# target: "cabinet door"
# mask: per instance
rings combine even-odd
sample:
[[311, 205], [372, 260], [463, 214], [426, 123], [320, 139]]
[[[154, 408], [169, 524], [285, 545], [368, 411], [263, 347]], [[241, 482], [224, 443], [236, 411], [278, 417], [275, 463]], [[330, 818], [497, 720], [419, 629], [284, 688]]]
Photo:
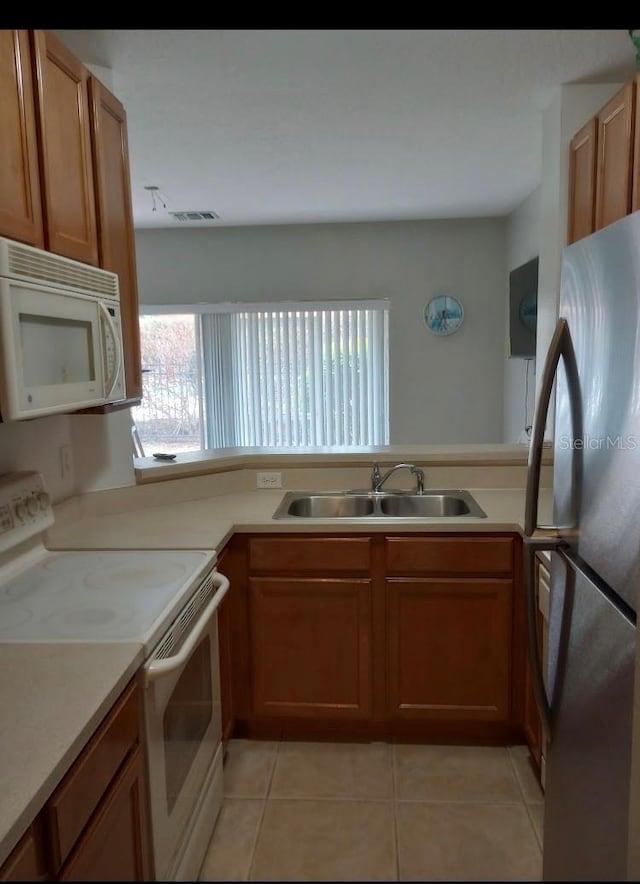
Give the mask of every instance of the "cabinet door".
[[37, 147], [35, 110], [30, 43], [27, 30], [0, 30], [0, 150], [0, 235], [8, 237], [41, 248], [44, 243]]
[[42, 818], [38, 817], [30, 826], [0, 869], [0, 881], [44, 881], [50, 879], [46, 862], [46, 852], [45, 837], [43, 831]]
[[33, 31], [34, 43], [40, 148], [40, 164], [42, 177], [45, 217], [45, 237], [47, 250], [94, 265], [98, 265], [98, 252], [89, 120], [88, 71], [49, 31]]
[[571, 141], [569, 159], [569, 192], [567, 244], [572, 243], [594, 232], [595, 226], [595, 209], [597, 142], [598, 123], [595, 117], [576, 133]]
[[603, 108], [597, 116], [598, 126], [597, 145], [596, 206], [595, 229], [598, 230], [629, 214], [631, 207], [634, 104], [635, 100], [634, 83], [630, 82], [623, 87]]
[[631, 211], [634, 212], [640, 209], [640, 113], [639, 109], [640, 93], [640, 73], [635, 78], [634, 84], [635, 102], [635, 121], [633, 171], [633, 182], [632, 205]]
[[139, 881], [150, 880], [150, 861], [146, 828], [144, 763], [141, 748], [137, 747], [110, 788], [95, 816], [83, 834], [69, 860], [60, 874], [60, 880], [79, 881]]
[[253, 710], [256, 715], [344, 719], [359, 719], [369, 717], [371, 707], [371, 580], [361, 579], [253, 578], [249, 580]]
[[94, 179], [96, 193], [99, 257], [100, 267], [118, 274], [124, 351], [126, 390], [128, 398], [140, 398], [142, 391], [137, 276], [131, 194], [126, 114], [123, 105], [92, 75], [89, 82]]
[[506, 579], [392, 578], [387, 580], [387, 608], [389, 612], [389, 714], [396, 719], [466, 720], [507, 722], [510, 718], [513, 581]]
[[81, 833], [91, 818], [123, 762], [138, 743], [139, 735], [139, 689], [134, 681], [123, 693], [47, 802], [46, 811], [51, 836], [49, 853], [55, 871], [60, 868], [72, 851]]

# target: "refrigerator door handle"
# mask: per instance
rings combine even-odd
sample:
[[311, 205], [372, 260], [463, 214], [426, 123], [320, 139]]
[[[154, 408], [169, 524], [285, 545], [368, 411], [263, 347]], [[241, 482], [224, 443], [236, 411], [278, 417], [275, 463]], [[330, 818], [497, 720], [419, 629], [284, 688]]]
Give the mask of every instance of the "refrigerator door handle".
[[[544, 436], [552, 390], [560, 358], [571, 359], [573, 352], [570, 341], [566, 319], [560, 319], [551, 340], [544, 365], [534, 417], [528, 460], [524, 520], [524, 532], [526, 537], [532, 537], [537, 530], [539, 488]], [[554, 528], [542, 528], [542, 530], [553, 532]]]
[[578, 435], [582, 427], [577, 395], [577, 365], [567, 322], [561, 318], [558, 322], [549, 346], [542, 375], [534, 419], [528, 461], [524, 522], [524, 583], [526, 600], [528, 647], [533, 689], [546, 737], [551, 741], [551, 710], [546, 690], [540, 652], [537, 625], [537, 596], [535, 584], [535, 556], [537, 551], [560, 551], [562, 542], [560, 526], [538, 526], [538, 503], [541, 465], [545, 431], [551, 395], [560, 359], [564, 360], [571, 399], [571, 416], [574, 435]]

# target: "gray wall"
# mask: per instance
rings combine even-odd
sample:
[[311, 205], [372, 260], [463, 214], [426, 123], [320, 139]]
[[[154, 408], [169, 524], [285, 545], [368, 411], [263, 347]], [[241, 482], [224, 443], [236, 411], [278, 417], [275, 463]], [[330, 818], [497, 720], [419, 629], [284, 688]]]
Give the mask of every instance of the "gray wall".
[[[325, 299], [389, 298], [390, 302], [390, 444], [417, 444], [501, 442], [503, 437], [504, 313], [506, 219], [335, 224], [136, 231], [140, 304], [186, 304], [200, 302]], [[459, 333], [440, 339], [427, 331], [422, 319], [424, 306], [433, 295], [455, 293], [463, 302], [466, 317]]]

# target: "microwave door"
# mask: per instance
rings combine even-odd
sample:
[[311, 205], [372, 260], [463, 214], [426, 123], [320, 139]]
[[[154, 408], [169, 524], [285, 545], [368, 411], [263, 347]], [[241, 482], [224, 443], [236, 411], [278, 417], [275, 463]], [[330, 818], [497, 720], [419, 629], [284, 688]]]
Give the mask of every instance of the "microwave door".
[[3, 280], [2, 301], [2, 366], [4, 377], [1, 406], [4, 420], [20, 419], [59, 412], [66, 412], [103, 403], [106, 399], [102, 344], [102, 319], [99, 300]]

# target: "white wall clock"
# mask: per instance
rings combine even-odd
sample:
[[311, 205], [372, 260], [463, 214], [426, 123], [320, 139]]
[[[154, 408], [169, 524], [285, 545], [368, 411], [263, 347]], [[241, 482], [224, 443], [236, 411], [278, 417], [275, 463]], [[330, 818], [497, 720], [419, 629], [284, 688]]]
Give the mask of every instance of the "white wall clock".
[[451, 295], [440, 295], [433, 298], [426, 306], [424, 310], [424, 320], [427, 327], [433, 333], [441, 336], [453, 334], [460, 328], [464, 315], [464, 311], [461, 302], [455, 297]]

